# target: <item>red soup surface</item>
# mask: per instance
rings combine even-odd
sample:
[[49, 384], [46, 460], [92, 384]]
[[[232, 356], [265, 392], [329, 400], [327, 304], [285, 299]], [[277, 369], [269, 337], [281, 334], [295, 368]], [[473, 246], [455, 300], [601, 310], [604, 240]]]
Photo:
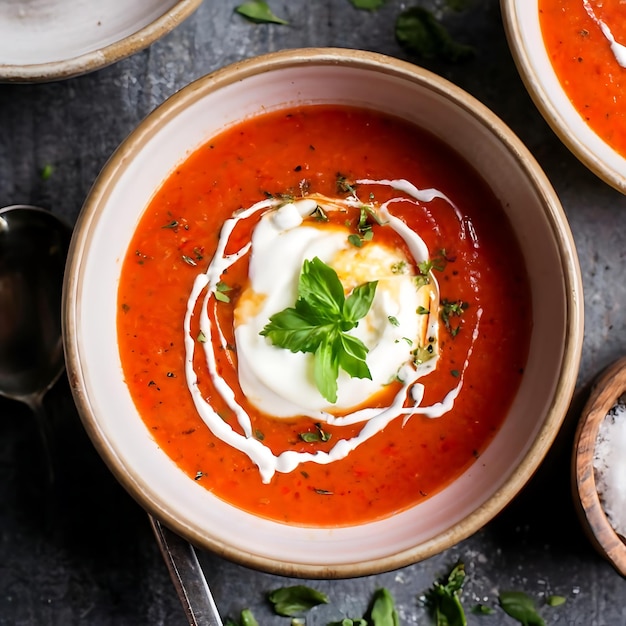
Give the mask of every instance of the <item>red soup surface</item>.
[[[118, 333], [121, 358], [129, 391], [143, 419], [158, 444], [188, 476], [220, 498], [257, 515], [287, 523], [321, 526], [357, 524], [391, 515], [434, 495], [475, 462], [498, 430], [518, 388], [526, 362], [532, 320], [529, 283], [520, 250], [502, 208], [486, 184], [466, 162], [430, 134], [392, 117], [356, 108], [320, 105], [267, 113], [230, 128], [193, 153], [163, 184], [143, 215], [124, 261], [119, 289]], [[450, 409], [437, 418], [419, 413], [397, 417], [341, 459], [323, 465], [306, 459], [290, 471], [277, 471], [266, 481], [247, 455], [216, 437], [197, 412], [185, 372], [184, 320], [195, 278], [206, 271], [216, 251], [224, 221], [267, 198], [301, 198], [316, 194], [343, 199], [353, 195], [375, 207], [404, 193], [387, 185], [363, 183], [364, 179], [374, 181], [407, 180], [419, 189], [439, 191], [426, 200], [411, 199], [394, 203], [389, 211], [423, 239], [432, 259], [426, 264], [414, 261], [416, 281], [428, 275], [436, 279], [440, 292], [437, 368], [419, 380], [424, 388], [423, 405], [437, 405], [452, 389], [458, 393]], [[224, 289], [211, 305], [211, 315], [219, 321], [224, 337], [213, 347], [216, 371], [251, 417], [251, 436], [274, 453], [329, 451], [340, 441], [358, 436], [365, 423], [337, 426], [299, 415], [281, 420], [255, 408], [238, 388], [237, 349], [233, 328], [234, 309], [248, 282], [249, 256], [245, 254], [221, 276]], [[194, 351], [193, 362], [201, 393], [233, 432], [243, 432], [208, 372], [202, 353], [208, 339], [199, 330], [200, 305], [197, 305], [188, 335], [203, 346]], [[385, 225], [370, 221], [364, 229], [359, 205], [328, 218], [328, 226], [352, 228], [358, 248], [382, 243], [407, 249], [399, 236]], [[262, 212], [240, 221], [228, 245], [238, 247], [249, 240]], [[391, 383], [367, 403], [388, 407], [399, 383]]]
[[540, 23], [545, 44], [554, 69], [569, 99], [588, 125], [608, 144], [621, 154], [626, 156], [626, 69], [618, 64], [618, 57], [623, 57], [622, 62], [626, 63], [626, 48], [616, 54], [611, 48], [611, 37], [618, 44], [626, 44], [626, 24], [624, 2], [618, 0], [539, 0]]

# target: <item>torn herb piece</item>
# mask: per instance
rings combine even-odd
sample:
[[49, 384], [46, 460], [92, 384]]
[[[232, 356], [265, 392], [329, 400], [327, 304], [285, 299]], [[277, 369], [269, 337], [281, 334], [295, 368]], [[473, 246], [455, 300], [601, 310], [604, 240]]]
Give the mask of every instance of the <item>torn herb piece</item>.
[[294, 585], [296, 586], [283, 587], [270, 592], [268, 599], [272, 603], [275, 613], [279, 615], [290, 617], [296, 616], [311, 609], [315, 606], [322, 604], [327, 604], [329, 600], [325, 593], [304, 585]]
[[425, 59], [441, 58], [447, 61], [456, 62], [466, 59], [474, 54], [474, 48], [455, 41], [444, 26], [438, 21], [430, 11], [418, 6], [414, 6], [407, 9], [400, 14], [396, 20], [395, 31], [396, 38], [403, 47]]
[[519, 621], [522, 626], [545, 626], [545, 622], [537, 612], [534, 601], [528, 595], [523, 592], [515, 591], [505, 591], [500, 593], [498, 600], [501, 607], [509, 616]]
[[287, 21], [275, 15], [264, 0], [250, 0], [239, 5], [235, 8], [235, 12], [241, 15], [250, 21], [257, 23], [271, 23], [283, 25], [288, 25]]

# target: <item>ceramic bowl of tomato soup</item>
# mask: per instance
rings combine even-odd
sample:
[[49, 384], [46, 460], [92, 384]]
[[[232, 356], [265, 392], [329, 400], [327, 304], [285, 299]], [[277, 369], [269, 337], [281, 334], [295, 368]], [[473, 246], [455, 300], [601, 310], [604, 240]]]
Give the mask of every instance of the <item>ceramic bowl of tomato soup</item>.
[[626, 23], [623, 14], [623, 3], [618, 0], [501, 0], [505, 28], [512, 53], [521, 76], [530, 94], [541, 113], [567, 147], [595, 174], [622, 193], [626, 193]]
[[437, 553], [475, 532], [510, 502], [541, 462], [563, 420], [574, 387], [583, 337], [581, 280], [573, 241], [557, 197], [533, 158], [509, 129], [480, 103], [450, 83], [414, 65], [375, 54], [348, 50], [306, 49], [272, 54], [238, 63], [193, 82], [154, 111], [116, 151], [90, 191], [75, 229], [64, 288], [64, 332], [68, 369], [75, 400], [89, 435], [117, 478], [146, 509], [196, 545], [252, 567], [305, 577], [345, 577], [393, 569]]

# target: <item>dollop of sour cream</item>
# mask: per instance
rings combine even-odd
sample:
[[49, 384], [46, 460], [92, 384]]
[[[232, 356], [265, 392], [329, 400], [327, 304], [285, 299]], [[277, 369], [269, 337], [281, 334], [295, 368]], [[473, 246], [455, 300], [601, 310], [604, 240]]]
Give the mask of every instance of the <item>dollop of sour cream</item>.
[[602, 33], [609, 43], [612, 52], [617, 62], [621, 67], [626, 68], [626, 45], [617, 42], [610, 28], [602, 19], [598, 18], [589, 0], [583, 0], [583, 5], [587, 13], [600, 29]]
[[[311, 196], [283, 205], [276, 199], [267, 199], [239, 212], [223, 224], [215, 255], [206, 272], [197, 276], [189, 298], [185, 320], [186, 380], [197, 411], [213, 434], [245, 454], [258, 466], [262, 480], [267, 483], [276, 472], [291, 472], [303, 462], [331, 463], [343, 458], [400, 416], [405, 420], [417, 413], [436, 418], [450, 410], [461, 389], [471, 347], [458, 380], [441, 401], [430, 406], [421, 406], [425, 386], [418, 380], [433, 371], [437, 365], [439, 288], [431, 271], [427, 281], [416, 281], [414, 266], [430, 260], [426, 243], [389, 209], [396, 202], [416, 201], [428, 202], [441, 197], [458, 213], [450, 199], [435, 189], [419, 190], [406, 180], [360, 181], [356, 183], [386, 185], [405, 193], [376, 208], [379, 218], [402, 238], [412, 258], [398, 248], [373, 240], [361, 247], [350, 245], [348, 227], [317, 222], [309, 217], [320, 208], [327, 213], [364, 205], [356, 197], [340, 200]], [[347, 295], [357, 286], [369, 281], [378, 281], [375, 297], [366, 316], [349, 332], [360, 339], [369, 350], [366, 361], [372, 376], [371, 380], [354, 378], [340, 370], [337, 402], [329, 404], [313, 383], [313, 354], [292, 352], [276, 346], [260, 333], [272, 315], [296, 303], [299, 277], [304, 261], [317, 257], [335, 270]], [[363, 424], [357, 436], [338, 440], [329, 451], [303, 452], [288, 450], [276, 454], [254, 436], [250, 415], [237, 401], [235, 392], [218, 373], [214, 344], [225, 348], [227, 343], [214, 313], [217, 302], [215, 295], [225, 271], [245, 255], [249, 255], [249, 284], [242, 292], [235, 308], [235, 335], [239, 384], [248, 401], [257, 409], [278, 419], [305, 415], [332, 425]], [[215, 412], [200, 390], [193, 357], [199, 341], [191, 335], [191, 319], [197, 310], [207, 370], [216, 389], [233, 412], [242, 432], [236, 431]], [[225, 252], [238, 222], [260, 214], [250, 240], [232, 255]], [[373, 408], [367, 402], [392, 381], [399, 381], [399, 389], [389, 406]], [[477, 337], [480, 310], [472, 337]], [[416, 354], [427, 354], [428, 358], [416, 358]]]

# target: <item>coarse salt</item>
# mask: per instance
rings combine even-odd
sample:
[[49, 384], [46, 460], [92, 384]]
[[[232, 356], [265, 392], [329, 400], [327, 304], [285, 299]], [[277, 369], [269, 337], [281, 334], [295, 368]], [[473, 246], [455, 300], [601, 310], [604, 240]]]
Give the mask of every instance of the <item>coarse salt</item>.
[[600, 426], [594, 452], [594, 473], [598, 492], [605, 512], [609, 521], [616, 532], [626, 538], [626, 406], [625, 402], [626, 398], [622, 397], [616, 405], [610, 409]]

